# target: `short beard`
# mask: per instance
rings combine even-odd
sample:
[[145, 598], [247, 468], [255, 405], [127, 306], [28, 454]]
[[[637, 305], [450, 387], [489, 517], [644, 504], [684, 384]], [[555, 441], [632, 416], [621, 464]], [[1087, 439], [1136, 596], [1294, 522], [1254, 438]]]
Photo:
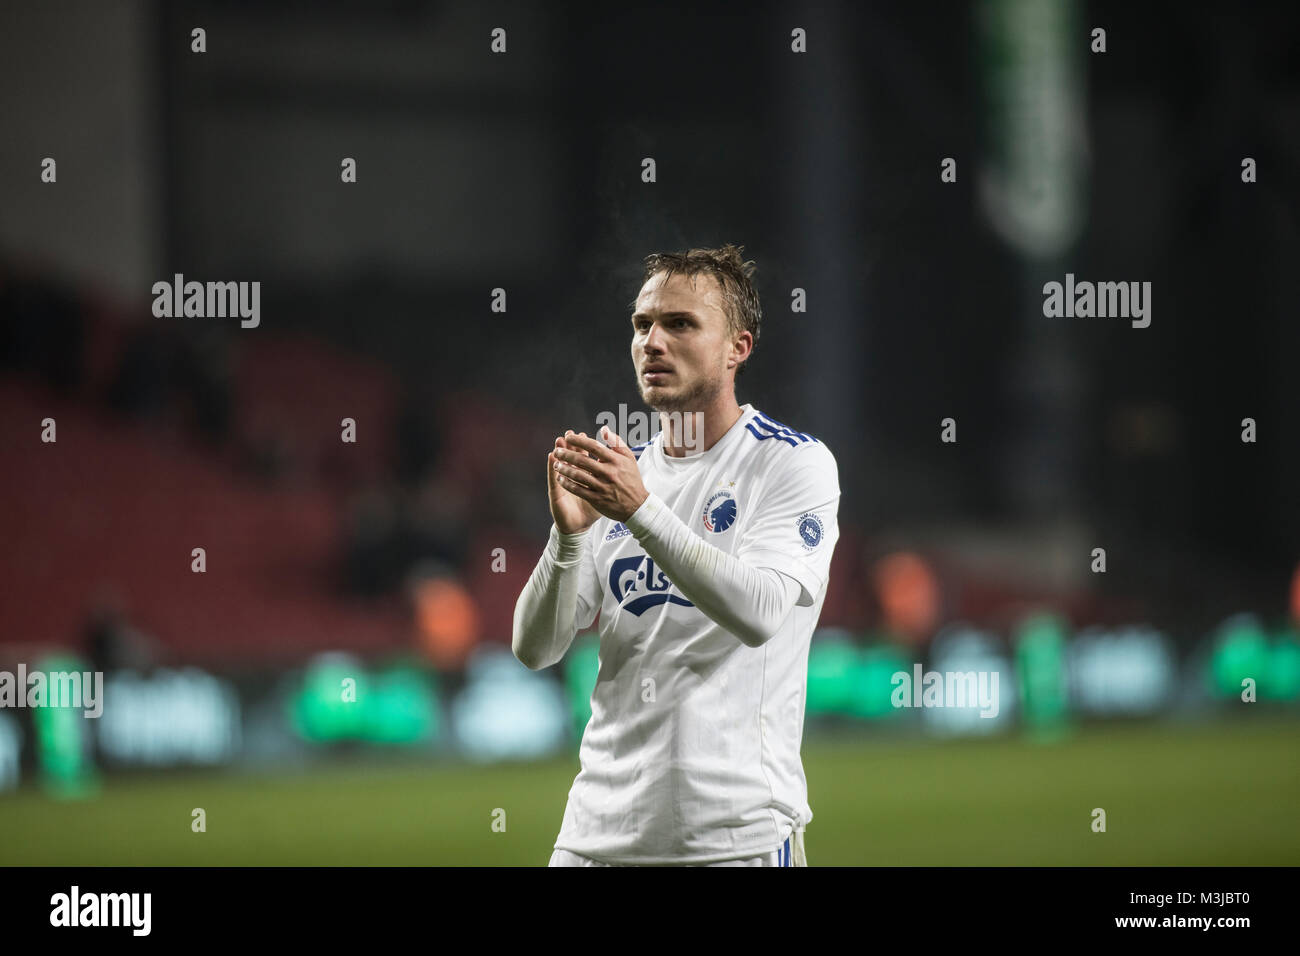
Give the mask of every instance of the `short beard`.
[[721, 379], [710, 379], [701, 381], [688, 391], [670, 398], [662, 398], [654, 402], [647, 398], [643, 383], [638, 378], [638, 386], [641, 391], [643, 401], [657, 412], [695, 412], [711, 406], [714, 400], [724, 387]]

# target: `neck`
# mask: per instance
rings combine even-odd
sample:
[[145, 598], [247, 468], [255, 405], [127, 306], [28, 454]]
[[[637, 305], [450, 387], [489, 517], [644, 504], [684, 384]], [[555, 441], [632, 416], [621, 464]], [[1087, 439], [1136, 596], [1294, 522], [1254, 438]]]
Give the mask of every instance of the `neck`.
[[684, 457], [709, 450], [724, 436], [742, 415], [742, 410], [731, 392], [725, 396], [720, 396], [708, 406], [691, 411], [671, 412], [660, 412], [660, 423], [664, 436], [663, 449], [668, 457]]

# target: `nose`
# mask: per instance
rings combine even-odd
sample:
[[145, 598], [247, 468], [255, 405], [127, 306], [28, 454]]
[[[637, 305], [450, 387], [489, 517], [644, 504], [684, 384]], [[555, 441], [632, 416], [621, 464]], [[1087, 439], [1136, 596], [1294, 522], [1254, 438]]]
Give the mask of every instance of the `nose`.
[[647, 355], [663, 355], [663, 350], [662, 344], [659, 340], [661, 337], [660, 327], [656, 324], [652, 324], [645, 337], [644, 348]]

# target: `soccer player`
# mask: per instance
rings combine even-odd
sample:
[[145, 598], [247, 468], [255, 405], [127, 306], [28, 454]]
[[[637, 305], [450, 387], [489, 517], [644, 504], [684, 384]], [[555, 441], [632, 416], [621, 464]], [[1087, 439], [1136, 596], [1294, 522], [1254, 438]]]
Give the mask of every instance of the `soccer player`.
[[839, 490], [836, 460], [825, 444], [735, 400], [735, 382], [760, 336], [761, 308], [742, 249], [727, 244], [720, 249], [650, 255], [632, 316], [631, 354], [641, 397], [660, 414], [661, 429], [648, 444], [631, 448], [607, 426], [598, 439], [570, 430], [556, 440], [547, 462], [547, 487], [553, 522], [547, 545], [515, 607], [512, 647], [517, 659], [534, 671], [555, 664], [600, 611], [599, 671], [580, 748], [580, 764], [549, 865], [806, 865], [802, 832], [812, 817], [801, 756], [810, 639], [822, 607], [837, 530]]

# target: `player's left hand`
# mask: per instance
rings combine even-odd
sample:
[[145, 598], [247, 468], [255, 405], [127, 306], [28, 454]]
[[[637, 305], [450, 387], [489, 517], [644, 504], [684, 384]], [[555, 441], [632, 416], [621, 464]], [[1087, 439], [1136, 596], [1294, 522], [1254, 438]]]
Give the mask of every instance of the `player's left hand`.
[[555, 450], [557, 478], [563, 488], [588, 502], [602, 515], [616, 521], [626, 521], [649, 496], [643, 484], [637, 461], [633, 453], [617, 434], [606, 426], [600, 432], [607, 445], [582, 433], [566, 432], [565, 443], [569, 448]]

